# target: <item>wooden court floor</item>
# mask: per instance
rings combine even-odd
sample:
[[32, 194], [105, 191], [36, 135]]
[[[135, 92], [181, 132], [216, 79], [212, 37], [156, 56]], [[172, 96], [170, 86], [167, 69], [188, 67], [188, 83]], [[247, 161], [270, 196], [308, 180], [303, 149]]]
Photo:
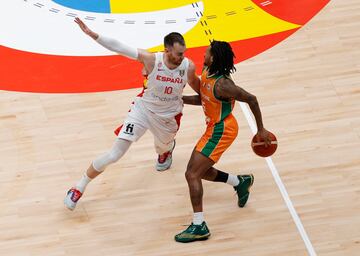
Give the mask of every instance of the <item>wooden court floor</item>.
[[[238, 104], [234, 110], [240, 126], [239, 138], [216, 166], [220, 169], [234, 174], [252, 172], [256, 177], [248, 205], [242, 209], [237, 208], [235, 192], [227, 185], [204, 182], [205, 218], [213, 235], [208, 241], [186, 244], [175, 243], [172, 237], [190, 223], [192, 214], [184, 172], [193, 147], [205, 128], [202, 110], [198, 107], [186, 106], [177, 141], [172, 169], [163, 173], [154, 172], [155, 156], [152, 135], [148, 133], [117, 163], [109, 168], [89, 185], [76, 210], [71, 212], [64, 208], [62, 201], [67, 189], [77, 181], [94, 157], [108, 149], [115, 138], [112, 131], [125, 117], [130, 103], [139, 90], [134, 90], [86, 94], [35, 94], [1, 91], [0, 97], [0, 255], [175, 255], [243, 255], [260, 256], [281, 255], [285, 256], [308, 255], [307, 250], [264, 159], [254, 156], [249, 146], [252, 133]], [[356, 0], [333, 0], [311, 21], [288, 39], [264, 53], [237, 65], [237, 72], [234, 76], [237, 83], [257, 96], [261, 105], [265, 126], [279, 137], [279, 149], [272, 158], [317, 255], [336, 256], [360, 255], [360, 28], [360, 2]], [[186, 94], [192, 93], [188, 88]]]

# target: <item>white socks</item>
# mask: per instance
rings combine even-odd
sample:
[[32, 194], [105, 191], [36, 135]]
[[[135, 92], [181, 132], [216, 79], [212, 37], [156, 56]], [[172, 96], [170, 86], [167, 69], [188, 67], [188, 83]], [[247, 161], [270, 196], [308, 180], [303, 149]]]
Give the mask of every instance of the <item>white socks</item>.
[[86, 172], [85, 172], [80, 180], [76, 185], [76, 187], [82, 194], [85, 190], [85, 189], [88, 184], [92, 179], [87, 176]]
[[203, 212], [195, 212], [193, 215], [193, 224], [196, 225], [201, 225], [204, 220], [204, 217]]
[[228, 179], [226, 183], [231, 185], [235, 187], [236, 186], [240, 183], [239, 178], [236, 176], [232, 174], [229, 174]]

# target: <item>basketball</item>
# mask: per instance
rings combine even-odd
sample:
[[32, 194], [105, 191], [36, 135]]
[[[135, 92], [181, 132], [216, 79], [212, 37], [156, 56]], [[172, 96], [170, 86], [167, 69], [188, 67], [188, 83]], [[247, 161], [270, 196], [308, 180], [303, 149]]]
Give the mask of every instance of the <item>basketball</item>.
[[251, 147], [255, 154], [262, 157], [268, 157], [272, 155], [276, 150], [278, 145], [276, 136], [273, 133], [269, 132], [269, 136], [271, 140], [271, 145], [265, 147], [265, 143], [262, 139], [258, 140], [256, 135], [252, 138]]

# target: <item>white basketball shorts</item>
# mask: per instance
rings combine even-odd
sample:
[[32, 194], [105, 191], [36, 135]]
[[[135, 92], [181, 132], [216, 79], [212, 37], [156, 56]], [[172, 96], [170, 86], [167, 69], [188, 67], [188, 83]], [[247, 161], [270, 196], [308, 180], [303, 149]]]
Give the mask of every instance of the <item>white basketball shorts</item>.
[[119, 138], [135, 142], [149, 129], [154, 136], [155, 149], [158, 154], [162, 154], [172, 148], [173, 142], [180, 125], [180, 121], [182, 114], [180, 113], [173, 117], [169, 118], [161, 117], [145, 108], [142, 103], [141, 98], [137, 98], [132, 105], [127, 117], [124, 122], [120, 127], [115, 130], [115, 133]]

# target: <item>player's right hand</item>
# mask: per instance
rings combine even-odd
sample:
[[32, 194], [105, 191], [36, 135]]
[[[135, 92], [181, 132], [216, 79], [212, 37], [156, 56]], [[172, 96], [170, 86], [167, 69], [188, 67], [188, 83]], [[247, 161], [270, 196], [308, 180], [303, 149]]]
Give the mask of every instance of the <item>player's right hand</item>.
[[78, 24], [80, 28], [85, 34], [90, 35], [91, 35], [92, 32], [88, 27], [80, 18], [76, 17], [74, 21]]

